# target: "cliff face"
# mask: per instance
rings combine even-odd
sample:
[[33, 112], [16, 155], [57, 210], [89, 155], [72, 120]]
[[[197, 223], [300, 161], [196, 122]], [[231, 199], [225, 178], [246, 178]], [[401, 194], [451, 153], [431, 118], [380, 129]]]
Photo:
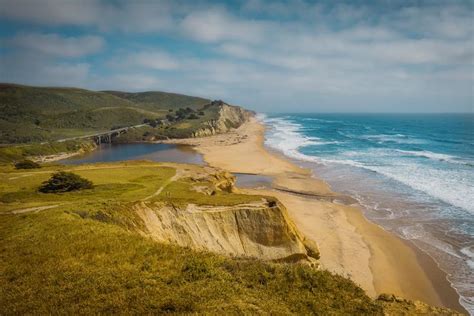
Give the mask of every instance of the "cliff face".
[[[295, 261], [303, 260], [314, 263], [319, 256], [319, 252], [316, 245], [312, 245], [302, 237], [288, 217], [284, 206], [276, 201], [269, 201], [263, 198], [259, 201], [228, 206], [186, 204], [188, 205], [178, 205], [161, 202], [140, 202], [133, 207], [144, 223], [146, 228], [142, 233], [151, 237], [157, 241], [177, 244], [183, 246], [201, 250], [207, 250], [233, 256], [253, 257], [268, 260]], [[195, 190], [211, 195], [215, 189], [229, 192], [235, 191], [234, 185], [234, 176], [221, 171], [202, 179], [198, 176], [192, 180], [197, 184]], [[203, 179], [206, 183], [213, 181], [211, 185], [205, 187], [201, 185]]]
[[237, 106], [232, 106], [224, 103], [219, 106], [217, 118], [203, 123], [201, 127], [193, 133], [192, 137], [198, 137], [209, 136], [220, 133], [224, 133], [228, 131], [233, 128], [237, 128], [249, 119], [254, 113]]

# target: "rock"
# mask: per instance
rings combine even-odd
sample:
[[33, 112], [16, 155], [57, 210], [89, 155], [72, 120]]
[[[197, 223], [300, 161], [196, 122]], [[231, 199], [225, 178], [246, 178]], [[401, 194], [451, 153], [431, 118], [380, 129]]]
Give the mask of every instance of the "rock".
[[192, 137], [200, 137], [211, 136], [219, 133], [223, 133], [227, 132], [233, 128], [237, 128], [249, 119], [249, 118], [253, 113], [249, 111], [237, 106], [233, 106], [226, 104], [221, 101], [219, 102], [215, 101], [211, 106], [217, 106], [219, 107], [217, 119], [215, 119], [202, 123], [203, 127], [200, 128], [193, 133]]
[[253, 257], [265, 260], [296, 261], [308, 257], [306, 249], [301, 237], [293, 226], [289, 224], [285, 212], [279, 208], [269, 208], [264, 204], [250, 204], [230, 206], [220, 206], [206, 207], [191, 204], [185, 207], [175, 207], [159, 203], [147, 203], [143, 202], [134, 206], [134, 209], [144, 221], [146, 228], [145, 233], [157, 241], [174, 243], [182, 246], [200, 250], [207, 250], [227, 255], [243, 257]]

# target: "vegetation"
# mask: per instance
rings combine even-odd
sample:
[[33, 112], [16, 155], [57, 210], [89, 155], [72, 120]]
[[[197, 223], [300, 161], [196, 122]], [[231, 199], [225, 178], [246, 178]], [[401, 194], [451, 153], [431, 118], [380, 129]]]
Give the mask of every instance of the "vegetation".
[[[213, 186], [206, 178], [181, 178], [173, 181], [177, 168], [187, 171], [202, 167], [133, 161], [127, 162], [72, 166], [46, 165], [40, 170], [17, 170], [11, 165], [0, 165], [0, 298], [0, 314], [161, 314], [166, 313], [187, 314], [196, 313], [203, 314], [352, 315], [415, 314], [421, 309], [420, 304], [385, 296], [377, 300], [370, 299], [360, 287], [344, 277], [311, 268], [305, 265], [263, 262], [255, 259], [232, 258], [155, 242], [139, 233], [146, 226], [131, 206], [145, 200], [149, 203], [228, 205], [261, 200], [262, 196], [251, 196], [221, 191], [211, 195], [196, 191], [193, 186]], [[77, 174], [94, 182], [93, 189], [66, 192], [59, 194], [43, 194], [37, 191], [38, 186], [58, 170]], [[439, 310], [422, 306], [423, 314], [436, 314]]]
[[161, 109], [165, 109], [170, 112], [172, 112], [176, 109], [185, 105], [191, 108], [196, 109], [200, 108], [211, 101], [210, 100], [202, 98], [183, 95], [179, 94], [163, 92], [153, 91], [136, 93], [132, 93], [115, 91], [104, 91], [105, 93], [110, 94], [139, 105], [144, 108], [152, 110]]
[[45, 88], [8, 84], [0, 84], [0, 144], [43, 142], [73, 137], [109, 130], [115, 126], [131, 126], [141, 124], [145, 118], [157, 119], [164, 118], [170, 109], [184, 106], [194, 109], [202, 108], [209, 100], [194, 97], [162, 92], [129, 93], [112, 91], [108, 92], [98, 92], [72, 88]]
[[[0, 145], [0, 162], [10, 162], [31, 157], [90, 150], [95, 146], [92, 140], [79, 137], [106, 132], [117, 128], [136, 126], [119, 135], [113, 135], [112, 142], [117, 143], [191, 137], [211, 122], [216, 121], [219, 115], [219, 106], [224, 104], [221, 100], [214, 101], [171, 93], [155, 92], [132, 93], [113, 91], [97, 92], [72, 88], [45, 88], [8, 84], [0, 84]], [[227, 121], [223, 123], [229, 127], [237, 127], [239, 123]]]
[[86, 189], [92, 189], [94, 183], [82, 177], [71, 172], [59, 171], [61, 172], [54, 173], [49, 180], [46, 181], [40, 186], [39, 191], [45, 193], [58, 193], [74, 191]]
[[156, 243], [128, 230], [119, 224], [102, 220], [98, 217], [82, 217], [80, 210], [63, 210], [42, 211], [36, 214], [4, 216], [0, 224], [0, 262], [0, 313], [67, 314], [149, 314], [176, 313], [245, 314], [358, 314], [382, 315], [381, 308], [368, 298], [361, 289], [349, 280], [325, 271], [315, 271], [306, 266], [265, 263], [257, 260], [232, 259], [209, 253], [193, 251], [189, 249]]
[[[316, 271], [307, 266], [264, 262], [257, 260], [231, 258], [155, 242], [137, 233], [143, 224], [130, 206], [144, 199], [149, 203], [158, 202], [175, 204], [190, 203], [213, 205], [228, 205], [260, 200], [261, 196], [250, 196], [221, 191], [211, 195], [196, 191], [193, 186], [212, 186], [206, 179], [182, 178], [176, 181], [171, 180], [176, 171], [174, 165], [145, 162], [123, 162], [76, 166], [46, 166], [40, 171], [28, 171], [16, 170], [11, 166], [0, 167], [0, 279], [0, 314], [76, 314], [146, 314], [157, 313], [252, 314], [355, 314], [382, 315], [382, 309], [378, 303], [372, 300], [352, 281], [325, 271]], [[60, 194], [43, 194], [36, 191], [38, 185], [58, 170], [77, 174], [93, 181], [96, 185], [90, 190], [65, 192]], [[11, 210], [49, 206], [54, 208], [12, 215]], [[163, 188], [160, 194], [156, 195], [158, 188]], [[185, 166], [190, 170], [198, 166]]]
[[30, 144], [9, 146], [0, 147], [0, 163], [22, 160], [34, 156], [45, 156], [71, 152], [83, 151], [85, 152], [93, 150], [96, 147], [92, 140], [73, 140], [61, 142], [34, 143]]
[[25, 159], [15, 163], [15, 168], [18, 169], [30, 169], [41, 168], [41, 165], [31, 160]]

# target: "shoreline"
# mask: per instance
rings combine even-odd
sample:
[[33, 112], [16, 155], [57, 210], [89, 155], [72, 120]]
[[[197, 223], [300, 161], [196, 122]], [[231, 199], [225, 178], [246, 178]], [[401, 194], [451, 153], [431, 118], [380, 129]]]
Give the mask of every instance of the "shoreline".
[[439, 268], [435, 260], [411, 243], [385, 230], [365, 217], [360, 205], [336, 203], [335, 198], [343, 196], [333, 192], [327, 183], [315, 177], [310, 170], [296, 165], [288, 158], [268, 150], [264, 146], [264, 125], [253, 118], [248, 122], [232, 132], [202, 138], [176, 139], [162, 142], [193, 145], [209, 165], [221, 168], [236, 173], [245, 173], [269, 176], [273, 177], [273, 186], [289, 190], [240, 189], [245, 192], [271, 195], [279, 199], [286, 207], [291, 218], [303, 235], [317, 243], [321, 253], [320, 263], [323, 268], [336, 273], [347, 276], [357, 283], [372, 297], [386, 292], [412, 300], [420, 300], [432, 305], [447, 307], [466, 313], [459, 301], [460, 297], [446, 278], [447, 274]]

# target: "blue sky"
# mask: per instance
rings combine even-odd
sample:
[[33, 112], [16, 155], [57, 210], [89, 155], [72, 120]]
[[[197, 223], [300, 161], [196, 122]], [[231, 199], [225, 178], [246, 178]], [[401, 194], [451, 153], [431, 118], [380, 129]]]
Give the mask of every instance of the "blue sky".
[[243, 1], [190, 1], [14, 0], [0, 0], [0, 81], [45, 86], [74, 86], [96, 90], [111, 89], [129, 91], [161, 90], [221, 99], [259, 111], [278, 112], [473, 112], [474, 55], [473, 2], [469, 1], [307, 1], [298, 0], [278, 1], [253, 0]]

